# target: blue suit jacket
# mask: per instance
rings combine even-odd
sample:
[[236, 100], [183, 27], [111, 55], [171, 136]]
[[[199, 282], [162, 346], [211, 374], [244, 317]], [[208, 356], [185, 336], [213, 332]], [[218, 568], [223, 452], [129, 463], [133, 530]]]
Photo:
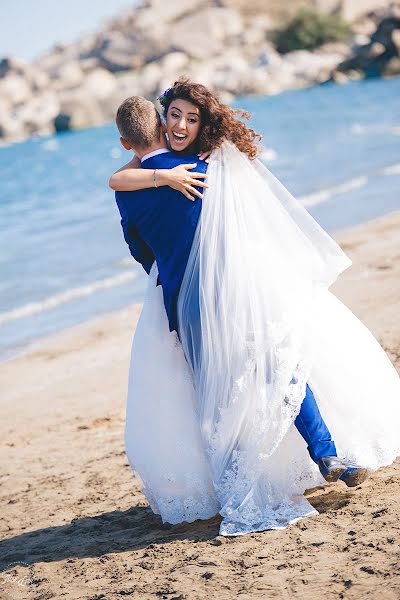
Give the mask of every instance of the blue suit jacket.
[[[178, 331], [177, 314], [177, 300], [201, 210], [202, 200], [196, 197], [194, 202], [190, 200], [181, 193], [167, 186], [127, 192], [116, 192], [115, 196], [121, 216], [121, 223], [125, 239], [132, 255], [143, 267], [148, 274], [155, 259], [156, 260], [163, 292], [164, 303], [169, 323], [169, 329]], [[180, 164], [197, 163], [193, 171], [206, 172], [207, 164], [194, 155], [178, 155], [168, 152], [148, 158], [142, 162], [142, 168], [153, 169], [172, 168]]]

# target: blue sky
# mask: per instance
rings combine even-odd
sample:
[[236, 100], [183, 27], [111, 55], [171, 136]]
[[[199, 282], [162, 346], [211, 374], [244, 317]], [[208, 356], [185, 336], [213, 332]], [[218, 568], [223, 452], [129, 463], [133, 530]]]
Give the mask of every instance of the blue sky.
[[104, 20], [117, 14], [120, 10], [137, 4], [136, 0], [2, 0], [1, 5], [0, 32], [0, 58], [11, 55], [30, 61], [48, 49], [56, 42], [69, 42], [77, 38], [80, 34], [98, 29]]

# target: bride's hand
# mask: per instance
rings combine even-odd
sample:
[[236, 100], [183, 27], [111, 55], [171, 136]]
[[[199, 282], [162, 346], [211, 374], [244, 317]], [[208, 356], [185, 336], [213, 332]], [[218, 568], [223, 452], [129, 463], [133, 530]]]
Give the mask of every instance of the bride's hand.
[[165, 184], [176, 190], [181, 192], [189, 199], [193, 201], [196, 199], [192, 196], [196, 196], [202, 199], [202, 195], [194, 186], [205, 188], [209, 187], [205, 182], [199, 180], [207, 178], [207, 174], [198, 172], [191, 172], [191, 169], [196, 168], [196, 163], [192, 164], [182, 164], [170, 169], [163, 170], [163, 175], [165, 179]]
[[198, 155], [200, 160], [204, 160], [207, 163], [209, 163], [209, 157], [211, 153], [211, 151], [205, 151], [207, 152], [202, 152]]

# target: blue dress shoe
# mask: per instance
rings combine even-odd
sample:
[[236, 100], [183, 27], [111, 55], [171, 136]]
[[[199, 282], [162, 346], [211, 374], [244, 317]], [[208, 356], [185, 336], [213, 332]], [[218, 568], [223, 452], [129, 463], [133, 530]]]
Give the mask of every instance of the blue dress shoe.
[[327, 456], [319, 459], [318, 462], [319, 469], [325, 480], [329, 482], [334, 482], [341, 479], [348, 487], [354, 487], [362, 483], [368, 477], [369, 473], [368, 469], [354, 464], [347, 460], [334, 456]]

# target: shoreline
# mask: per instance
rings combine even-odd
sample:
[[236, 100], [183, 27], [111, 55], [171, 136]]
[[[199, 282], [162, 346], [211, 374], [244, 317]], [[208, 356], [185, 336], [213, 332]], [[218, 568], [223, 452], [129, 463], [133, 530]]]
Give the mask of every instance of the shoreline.
[[[0, 364], [0, 430], [3, 458], [0, 495], [2, 506], [0, 564], [0, 597], [26, 599], [33, 597], [62, 597], [71, 600], [102, 598], [113, 600], [129, 594], [148, 600], [156, 597], [201, 599], [206, 598], [282, 598], [287, 593], [291, 598], [315, 600], [321, 597], [360, 600], [377, 593], [382, 600], [396, 600], [400, 591], [400, 569], [397, 558], [400, 488], [400, 460], [376, 472], [360, 487], [349, 489], [337, 483], [307, 491], [306, 496], [320, 514], [297, 523], [282, 531], [267, 531], [230, 539], [218, 535], [220, 518], [166, 526], [151, 511], [130, 468], [124, 450], [125, 407], [132, 336], [142, 305], [131, 305], [121, 310], [96, 318], [43, 339], [26, 353]], [[400, 257], [398, 249], [400, 211], [334, 235], [353, 263], [330, 289], [374, 332], [400, 373], [400, 324], [397, 316], [400, 294]], [[25, 582], [17, 587], [16, 578]]]
[[[78, 336], [80, 328], [85, 328], [86, 326], [101, 327], [101, 322], [105, 319], [114, 317], [119, 314], [122, 314], [131, 309], [135, 312], [141, 310], [142, 303], [129, 303], [121, 308], [104, 312], [67, 327], [62, 327], [50, 334], [36, 338], [23, 347], [18, 350], [10, 350], [10, 355], [0, 360], [0, 367], [15, 359], [23, 357], [40, 350], [42, 344], [45, 345], [54, 343], [58, 336], [64, 335], [71, 331], [72, 336], [75, 332]], [[399, 214], [400, 216], [400, 211], [395, 210], [375, 219], [368, 220], [355, 226], [351, 226], [331, 231], [329, 233], [335, 240], [339, 240], [343, 237], [347, 240], [348, 234], [352, 235], [362, 229], [378, 222], [392, 218], [396, 219]], [[338, 284], [340, 289], [340, 283], [335, 282], [332, 287], [332, 291]], [[340, 282], [344, 274], [341, 274], [339, 281]]]

